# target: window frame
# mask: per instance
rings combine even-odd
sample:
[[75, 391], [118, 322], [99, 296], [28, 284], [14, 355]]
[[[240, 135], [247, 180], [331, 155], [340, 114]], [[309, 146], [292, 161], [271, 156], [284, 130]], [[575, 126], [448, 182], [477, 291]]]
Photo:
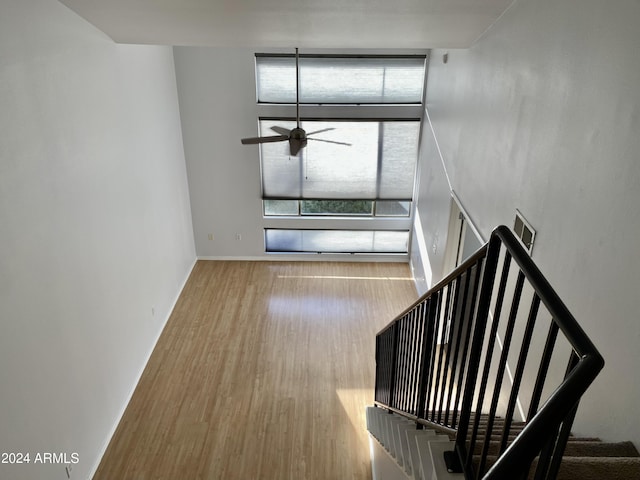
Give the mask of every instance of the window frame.
[[[376, 216], [374, 207], [374, 215], [279, 215], [275, 216], [265, 215], [264, 202], [262, 162], [260, 158], [260, 213], [263, 220], [262, 225], [264, 232], [268, 229], [305, 230], [368, 230], [407, 231], [409, 236], [407, 253], [360, 253], [350, 254], [352, 258], [375, 260], [406, 261], [409, 257], [415, 211], [416, 180], [419, 173], [418, 150], [414, 175], [414, 184], [407, 216]], [[424, 91], [426, 84], [426, 75], [428, 67], [428, 50], [418, 54], [399, 55], [401, 57], [422, 57], [425, 61], [421, 103], [389, 103], [385, 104], [339, 103], [301, 103], [299, 108], [301, 121], [317, 120], [322, 121], [333, 120], [337, 121], [346, 120], [402, 121], [406, 120], [419, 122], [418, 135], [418, 149], [423, 128], [424, 106]], [[259, 132], [260, 120], [283, 120], [296, 121], [296, 103], [258, 102], [257, 77], [256, 78], [256, 121]], [[302, 54], [306, 56], [322, 56], [348, 58], [356, 58], [369, 55]], [[266, 237], [265, 232], [264, 252], [268, 255], [286, 256], [286, 252], [267, 252]], [[255, 56], [294, 56], [287, 53], [260, 53]], [[346, 254], [323, 253], [324, 258], [344, 258]], [[289, 252], [291, 260], [310, 253]], [[399, 57], [397, 55], [373, 54], [372, 57]]]

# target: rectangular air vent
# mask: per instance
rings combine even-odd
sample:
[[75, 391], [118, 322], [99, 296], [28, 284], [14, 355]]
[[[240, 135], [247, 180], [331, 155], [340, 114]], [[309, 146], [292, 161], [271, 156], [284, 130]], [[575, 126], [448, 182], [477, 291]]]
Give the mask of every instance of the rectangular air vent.
[[519, 210], [516, 209], [516, 216], [513, 229], [516, 235], [520, 240], [529, 253], [531, 254], [533, 246], [536, 233], [532, 226], [528, 223]]

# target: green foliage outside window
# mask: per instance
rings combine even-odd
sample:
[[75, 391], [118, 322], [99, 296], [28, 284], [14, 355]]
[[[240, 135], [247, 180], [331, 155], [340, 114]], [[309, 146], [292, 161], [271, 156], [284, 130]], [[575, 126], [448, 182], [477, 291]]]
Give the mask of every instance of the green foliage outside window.
[[312, 214], [325, 215], [372, 215], [373, 211], [373, 202], [365, 200], [301, 200], [300, 205], [300, 210], [303, 215], [308, 215]]

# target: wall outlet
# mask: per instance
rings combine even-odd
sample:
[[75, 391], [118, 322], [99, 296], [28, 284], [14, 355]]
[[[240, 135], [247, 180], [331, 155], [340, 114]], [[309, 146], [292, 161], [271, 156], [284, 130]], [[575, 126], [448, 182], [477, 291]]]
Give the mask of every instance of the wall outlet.
[[242, 237], [240, 233], [236, 233], [236, 240], [238, 240], [238, 241], [242, 239]]
[[214, 239], [214, 235], [213, 233], [209, 233], [208, 236], [208, 240], [213, 241]]

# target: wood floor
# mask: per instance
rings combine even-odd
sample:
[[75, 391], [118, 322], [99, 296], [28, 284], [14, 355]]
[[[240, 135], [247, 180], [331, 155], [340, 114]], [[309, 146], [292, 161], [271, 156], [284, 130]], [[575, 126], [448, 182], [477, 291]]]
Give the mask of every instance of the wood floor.
[[407, 265], [390, 263], [246, 262], [198, 261], [193, 272], [160, 339], [94, 478], [98, 480], [195, 479], [297, 479], [337, 480], [370, 479], [369, 448], [364, 420], [364, 406], [373, 402], [375, 333], [417, 298]]

